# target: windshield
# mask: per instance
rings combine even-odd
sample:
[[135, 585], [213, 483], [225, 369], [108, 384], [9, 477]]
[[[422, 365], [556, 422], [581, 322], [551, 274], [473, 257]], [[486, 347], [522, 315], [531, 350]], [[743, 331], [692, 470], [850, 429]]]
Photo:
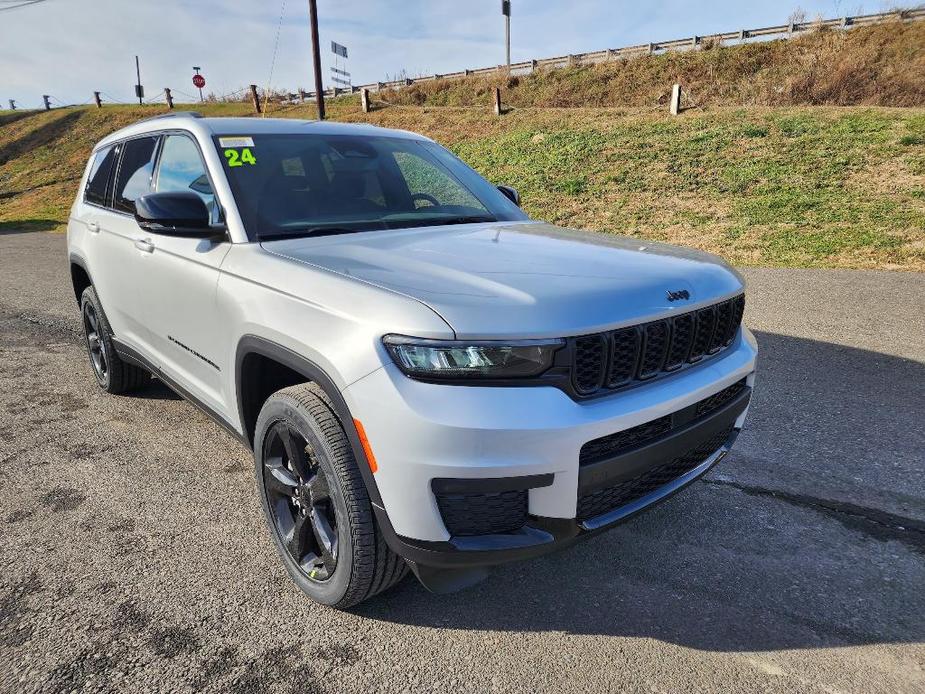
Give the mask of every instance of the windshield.
[[214, 137], [243, 222], [250, 240], [267, 240], [295, 236], [337, 234], [363, 231], [487, 221], [517, 221], [529, 218], [495, 187], [441, 146], [427, 141], [398, 137], [304, 134], [267, 135]]

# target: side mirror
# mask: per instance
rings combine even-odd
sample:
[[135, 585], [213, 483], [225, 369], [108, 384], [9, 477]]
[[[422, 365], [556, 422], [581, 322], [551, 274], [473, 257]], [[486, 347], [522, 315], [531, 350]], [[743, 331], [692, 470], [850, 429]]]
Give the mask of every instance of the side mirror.
[[520, 207], [521, 202], [519, 192], [514, 188], [510, 186], [504, 185], [497, 186], [499, 191], [503, 194], [516, 205]]
[[175, 236], [206, 237], [215, 235], [220, 230], [210, 225], [210, 216], [207, 206], [200, 196], [192, 192], [162, 192], [140, 196], [135, 202], [135, 219], [141, 228], [152, 233]]

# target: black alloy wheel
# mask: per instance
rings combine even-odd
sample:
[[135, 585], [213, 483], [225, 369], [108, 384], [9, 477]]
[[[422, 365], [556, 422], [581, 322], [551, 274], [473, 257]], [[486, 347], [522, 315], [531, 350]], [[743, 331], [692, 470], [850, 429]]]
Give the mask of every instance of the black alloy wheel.
[[308, 382], [287, 387], [272, 394], [262, 406], [254, 431], [254, 470], [263, 510], [276, 548], [284, 566], [296, 585], [316, 602], [340, 609], [346, 609], [390, 588], [402, 580], [409, 568], [405, 561], [390, 549], [378, 525], [365, 483], [343, 422], [349, 422], [349, 413], [341, 415], [328, 394], [316, 383]]
[[333, 576], [338, 560], [338, 515], [331, 497], [330, 487], [326, 474], [319, 464], [307, 440], [284, 421], [278, 421], [269, 430], [265, 438], [263, 474], [268, 503], [275, 527], [289, 555], [306, 577], [313, 581], [324, 582]]
[[93, 286], [87, 286], [81, 294], [80, 301], [81, 318], [89, 360], [97, 383], [102, 390], [112, 394], [121, 394], [140, 388], [150, 380], [150, 373], [137, 365], [124, 361], [117, 352], [112, 337], [113, 332]]
[[93, 303], [89, 302], [84, 302], [82, 314], [83, 324], [89, 357], [97, 380], [102, 384], [106, 384], [109, 368], [109, 358], [107, 354], [107, 346], [102, 337], [102, 325]]

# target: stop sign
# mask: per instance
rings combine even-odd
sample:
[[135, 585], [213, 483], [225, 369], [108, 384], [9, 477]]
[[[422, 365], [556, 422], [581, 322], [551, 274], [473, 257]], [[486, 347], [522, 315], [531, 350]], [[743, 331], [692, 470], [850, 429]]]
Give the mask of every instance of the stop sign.
[[206, 82], [203, 76], [199, 74], [195, 74], [192, 79], [194, 86], [200, 89], [205, 86]]

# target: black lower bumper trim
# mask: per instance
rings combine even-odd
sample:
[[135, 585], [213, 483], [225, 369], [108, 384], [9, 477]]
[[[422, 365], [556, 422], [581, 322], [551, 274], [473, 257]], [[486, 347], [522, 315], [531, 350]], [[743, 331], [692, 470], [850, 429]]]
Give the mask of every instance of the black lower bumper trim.
[[[556, 551], [606, 530], [667, 499], [706, 473], [725, 456], [738, 434], [735, 428], [726, 441], [693, 470], [650, 494], [631, 503], [602, 515], [579, 522], [575, 519], [554, 518], [531, 516], [527, 524], [516, 532], [502, 534], [452, 538], [447, 541], [426, 541], [398, 536], [389, 523], [384, 509], [375, 506], [380, 525], [391, 548], [411, 563], [416, 573], [421, 577], [420, 567], [428, 567], [435, 570], [461, 570], [471, 577], [467, 570], [476, 567], [487, 567], [527, 559]], [[454, 580], [450, 575], [430, 572], [428, 576], [438, 585], [451, 585]]]
[[667, 460], [685, 455], [710, 439], [731, 429], [736, 421], [749, 404], [751, 389], [747, 388], [737, 396], [707, 416], [674, 429], [650, 442], [614, 456], [580, 467], [578, 493], [579, 497], [599, 489], [637, 478]]

